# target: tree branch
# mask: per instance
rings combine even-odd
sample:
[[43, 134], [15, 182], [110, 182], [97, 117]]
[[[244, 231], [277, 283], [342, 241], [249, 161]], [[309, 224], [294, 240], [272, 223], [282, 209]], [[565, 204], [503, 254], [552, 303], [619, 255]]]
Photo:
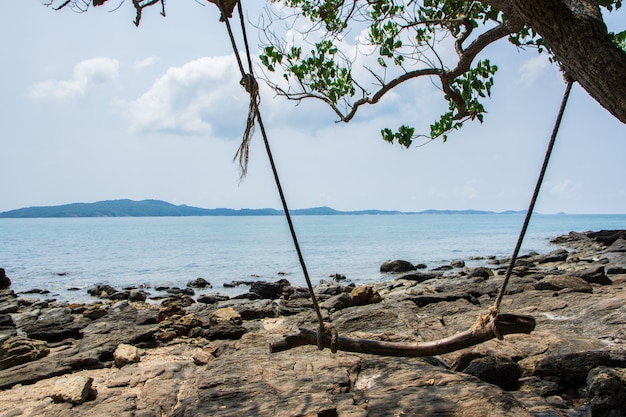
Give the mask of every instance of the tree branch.
[[[438, 355], [447, 353], [473, 346], [503, 335], [518, 333], [530, 334], [535, 329], [535, 319], [529, 316], [510, 314], [499, 314], [485, 327], [474, 330], [469, 330], [440, 340], [421, 343], [397, 343], [345, 337], [339, 336], [336, 343], [337, 350], [386, 356], [421, 357]], [[270, 344], [270, 353], [275, 353], [306, 345], [317, 345], [317, 336], [315, 331], [301, 329], [299, 334], [289, 335], [278, 341]], [[323, 339], [323, 346], [331, 348], [331, 336], [324, 334]]]

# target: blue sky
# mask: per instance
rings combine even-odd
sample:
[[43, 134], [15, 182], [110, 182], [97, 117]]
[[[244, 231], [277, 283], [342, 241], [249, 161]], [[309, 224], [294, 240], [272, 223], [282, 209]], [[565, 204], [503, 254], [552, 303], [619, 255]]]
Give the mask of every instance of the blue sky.
[[[133, 26], [134, 11], [129, 1], [114, 13], [106, 6], [81, 14], [65, 10], [56, 12], [34, 0], [7, 3], [0, 18], [1, 89], [0, 146], [2, 161], [0, 212], [23, 207], [128, 198], [137, 200], [151, 198], [201, 207], [278, 208], [280, 204], [260, 136], [254, 137], [248, 178], [240, 184], [237, 164], [232, 161], [239, 144], [247, 113], [248, 97], [238, 84], [239, 77], [225, 29], [214, 6], [186, 0], [168, 3], [166, 19], [158, 15], [158, 8], [147, 9], [140, 28]], [[481, 54], [500, 67], [484, 124], [470, 124], [443, 143], [437, 140], [408, 150], [381, 141], [380, 128], [411, 124], [424, 133], [445, 104], [440, 93], [424, 82], [404, 85], [377, 105], [364, 109], [350, 124], [338, 124], [332, 111], [316, 103], [293, 104], [263, 88], [261, 109], [289, 205], [294, 209], [327, 205], [340, 210], [387, 209], [410, 211], [437, 209], [523, 210], [527, 207], [565, 86], [557, 69], [534, 51], [519, 51], [503, 40]], [[536, 210], [545, 213], [626, 213], [626, 128], [575, 85]], [[623, 30], [625, 17], [622, 11], [608, 17], [609, 28]], [[246, 9], [254, 21], [261, 8]], [[257, 48], [258, 36], [251, 32], [252, 45]]]

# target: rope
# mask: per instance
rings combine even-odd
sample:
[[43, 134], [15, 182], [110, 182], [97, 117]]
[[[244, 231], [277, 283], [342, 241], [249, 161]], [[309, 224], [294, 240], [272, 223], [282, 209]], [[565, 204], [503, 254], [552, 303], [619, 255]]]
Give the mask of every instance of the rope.
[[[288, 224], [290, 232], [307, 285], [316, 315], [318, 323], [317, 341], [318, 349], [323, 351], [323, 335], [326, 331], [331, 333], [331, 351], [335, 352], [337, 336], [336, 331], [332, 325], [325, 325], [317, 299], [315, 295], [304, 259], [300, 247], [295, 230], [274, 161], [269, 142], [264, 126], [259, 108], [260, 99], [257, 82], [254, 76], [251, 56], [249, 48], [241, 4], [241, 0], [238, 3], [238, 9], [249, 70], [246, 74], [228, 18], [224, 18], [233, 49], [242, 77], [241, 84], [251, 96], [250, 106], [246, 129], [242, 143], [235, 158], [239, 157], [243, 177], [245, 176], [249, 152], [249, 145], [254, 126], [255, 119], [258, 124], [264, 143], [282, 205]], [[226, 16], [226, 14], [222, 0], [217, 0], [217, 6], [222, 11], [222, 16]]]
[[[493, 318], [498, 314], [502, 298], [504, 294], [515, 264], [525, 235], [532, 215], [547, 168], [564, 112], [571, 90], [574, 81], [568, 78], [566, 88], [555, 123], [542, 166], [528, 210], [514, 250], [509, 264], [506, 273], [504, 280], [497, 295], [494, 305], [490, 308], [490, 312]], [[503, 337], [498, 334], [496, 334], [499, 340]]]

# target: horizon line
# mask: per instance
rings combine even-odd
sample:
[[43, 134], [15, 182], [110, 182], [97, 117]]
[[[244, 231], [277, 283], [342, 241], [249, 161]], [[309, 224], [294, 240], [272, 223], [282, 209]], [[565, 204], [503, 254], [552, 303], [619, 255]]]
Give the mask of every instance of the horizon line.
[[[395, 209], [378, 209], [370, 208], [366, 209], [340, 210], [327, 206], [314, 206], [316, 207], [298, 208], [289, 208], [289, 212], [320, 210], [329, 210], [335, 212], [335, 214], [369, 214], [366, 212], [372, 212], [371, 214], [389, 215], [396, 214], [425, 214], [443, 212], [472, 214], [525, 214], [528, 210], [516, 210], [510, 209], [501, 211], [478, 209], [438, 209], [432, 208], [416, 211], [406, 211]], [[284, 213], [283, 209], [268, 207], [255, 208], [247, 207], [236, 208], [222, 207], [207, 208], [192, 206], [185, 204], [181, 204], [177, 205], [163, 200], [153, 199], [134, 200], [126, 198], [121, 199], [103, 200], [92, 202], [77, 202], [55, 205], [29, 206], [0, 212], [0, 215], [5, 215], [13, 212], [37, 209], [52, 209], [80, 205], [96, 205], [106, 203], [118, 203], [122, 202], [137, 203], [153, 203], [165, 205], [173, 207], [212, 211], [213, 210], [225, 210], [237, 212], [246, 211], [258, 211], [269, 210], [276, 211], [276, 214]], [[533, 212], [533, 214], [546, 215], [625, 215], [626, 213], [569, 213], [561, 211], [562, 212], [550, 213]], [[100, 216], [93, 215], [89, 216], [42, 216], [45, 217], [153, 217], [149, 215], [133, 215], [111, 216], [104, 215]], [[194, 215], [192, 214], [176, 215], [172, 214], [171, 216], [163, 215], [158, 217], [177, 217], [182, 216], [189, 217]], [[332, 215], [332, 213], [318, 213], [318, 215]], [[203, 216], [201, 213], [196, 215]], [[39, 216], [30, 216], [32, 218]]]

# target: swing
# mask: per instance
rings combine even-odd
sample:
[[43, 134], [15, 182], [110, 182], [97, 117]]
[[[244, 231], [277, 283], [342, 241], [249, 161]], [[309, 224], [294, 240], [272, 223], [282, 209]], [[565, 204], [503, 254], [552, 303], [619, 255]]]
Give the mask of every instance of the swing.
[[[331, 352], [342, 351], [388, 356], [417, 357], [433, 356], [448, 353], [480, 344], [495, 338], [502, 340], [504, 335], [518, 333], [529, 334], [535, 329], [535, 319], [530, 316], [499, 312], [500, 305], [522, 245], [523, 239], [529, 224], [554, 145], [568, 98], [574, 81], [566, 76], [567, 84], [538, 179], [514, 250], [503, 281], [493, 305], [486, 314], [479, 316], [475, 324], [468, 330], [449, 337], [433, 341], [418, 343], [387, 342], [339, 336], [332, 324], [325, 323], [304, 261], [274, 161], [259, 109], [260, 99], [257, 82], [254, 76], [241, 4], [240, 0], [208, 0], [217, 6], [221, 13], [220, 21], [225, 23], [242, 77], [240, 83], [250, 95], [250, 107], [244, 137], [235, 157], [239, 159], [242, 179], [246, 174], [250, 140], [254, 130], [255, 124], [259, 126], [282, 205], [318, 322], [317, 330], [300, 329], [300, 333], [285, 336], [280, 340], [270, 344], [270, 353], [275, 353], [306, 345], [317, 345], [318, 349], [330, 348]], [[237, 4], [247, 58], [248, 72], [246, 72], [237, 48], [229, 20], [234, 9]]]

